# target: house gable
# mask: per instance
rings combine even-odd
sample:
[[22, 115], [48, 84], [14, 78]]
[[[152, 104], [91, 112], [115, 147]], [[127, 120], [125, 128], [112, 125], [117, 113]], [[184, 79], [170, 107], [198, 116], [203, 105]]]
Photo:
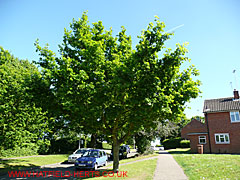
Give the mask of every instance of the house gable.
[[194, 119], [195, 120], [193, 120], [184, 127], [181, 131], [181, 137], [186, 139], [190, 139], [187, 137], [190, 135], [207, 134], [207, 128], [206, 124]]
[[193, 120], [182, 129], [181, 134], [182, 138], [188, 139], [192, 142], [190, 143], [192, 152], [197, 152], [197, 144], [203, 144], [205, 154], [206, 153], [240, 153], [240, 143], [239, 139], [240, 135], [240, 102], [239, 95], [238, 91], [234, 90], [234, 97], [221, 98], [217, 99], [213, 99], [205, 100], [204, 103], [203, 111], [205, 115], [205, 123], [199, 122], [201, 121]]

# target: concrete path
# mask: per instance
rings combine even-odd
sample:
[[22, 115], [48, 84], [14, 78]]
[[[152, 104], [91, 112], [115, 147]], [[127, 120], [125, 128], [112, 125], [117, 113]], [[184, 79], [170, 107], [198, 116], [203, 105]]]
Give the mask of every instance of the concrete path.
[[158, 158], [157, 165], [154, 176], [153, 180], [186, 180], [188, 179], [181, 167], [180, 167], [174, 159], [172, 155], [165, 151], [160, 151]]

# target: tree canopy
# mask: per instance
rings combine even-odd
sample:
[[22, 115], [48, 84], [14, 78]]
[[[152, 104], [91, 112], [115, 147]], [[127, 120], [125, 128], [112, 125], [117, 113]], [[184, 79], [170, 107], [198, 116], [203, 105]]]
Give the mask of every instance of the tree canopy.
[[48, 119], [45, 112], [41, 108], [36, 106], [34, 97], [32, 93], [35, 81], [41, 77], [41, 75], [38, 70], [37, 67], [31, 64], [26, 60], [20, 60], [14, 57], [7, 51], [0, 47], [0, 115], [0, 150], [5, 149], [13, 149], [17, 148], [28, 147], [34, 149], [35, 152], [39, 147], [46, 142], [44, 139], [44, 133], [48, 133]]
[[[118, 151], [120, 144], [126, 141], [129, 136], [143, 129], [147, 130], [164, 120], [180, 119], [185, 108], [185, 103], [198, 96], [200, 83], [198, 80], [194, 81], [191, 76], [198, 76], [198, 71], [193, 65], [181, 71], [180, 68], [185, 61], [191, 61], [184, 55], [187, 53], [186, 44], [181, 45], [177, 44], [174, 50], [164, 47], [164, 43], [173, 35], [172, 33], [164, 32], [165, 25], [156, 17], [154, 23], [150, 23], [145, 31], [144, 29], [139, 37], [139, 42], [134, 49], [132, 45], [131, 37], [126, 34], [126, 29], [123, 27], [116, 37], [113, 36], [112, 29], [106, 30], [101, 21], [95, 23], [89, 24], [87, 14], [83, 13], [81, 19], [72, 21], [70, 25], [70, 30], [64, 29], [63, 43], [59, 47], [60, 56], [56, 56], [48, 47], [41, 47], [37, 40], [35, 44], [40, 56], [41, 56], [38, 62], [42, 70], [42, 74], [45, 79], [49, 79], [51, 90], [62, 107], [63, 114], [69, 121], [69, 126], [83, 128], [88, 131], [94, 131], [98, 130], [112, 140], [113, 144], [114, 162], [113, 167], [116, 172], [119, 164]], [[159, 52], [163, 52], [161, 56]]]

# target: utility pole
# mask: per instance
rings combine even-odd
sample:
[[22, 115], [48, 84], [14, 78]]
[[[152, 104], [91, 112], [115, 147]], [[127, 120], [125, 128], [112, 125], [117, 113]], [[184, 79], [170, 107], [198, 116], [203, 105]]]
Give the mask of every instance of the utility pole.
[[79, 145], [78, 149], [82, 148], [81, 147], [81, 134], [78, 134], [79, 140]]

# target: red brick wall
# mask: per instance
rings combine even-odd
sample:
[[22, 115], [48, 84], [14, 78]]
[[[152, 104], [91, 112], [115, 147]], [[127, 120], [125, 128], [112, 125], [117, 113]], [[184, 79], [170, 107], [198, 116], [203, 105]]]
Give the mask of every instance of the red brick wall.
[[[228, 112], [219, 112], [217, 113], [209, 113], [207, 114], [209, 129], [210, 136], [211, 146], [212, 153], [240, 153], [240, 123], [231, 123], [230, 117], [230, 113]], [[231, 144], [216, 144], [215, 141], [215, 133], [229, 133], [230, 143]]]
[[206, 144], [202, 144], [203, 146], [203, 151], [204, 153], [208, 153], [210, 152], [209, 149], [209, 144], [208, 135], [206, 134], [200, 134], [196, 135], [189, 135], [188, 138], [189, 139], [191, 143], [190, 142], [191, 152], [196, 153], [198, 152], [197, 146], [199, 145], [199, 136], [206, 136]]
[[[207, 127], [205, 123], [201, 123], [200, 121], [196, 120], [192, 120], [191, 122], [184, 127], [181, 131], [181, 137], [187, 139], [191, 140], [190, 141], [191, 152], [197, 153], [198, 151], [197, 146], [199, 143], [199, 136], [206, 136], [206, 144], [203, 144], [204, 149], [204, 153], [209, 153], [209, 143], [207, 131]], [[197, 134], [188, 135], [192, 133], [199, 133]], [[198, 134], [200, 133], [206, 133], [204, 134]]]

